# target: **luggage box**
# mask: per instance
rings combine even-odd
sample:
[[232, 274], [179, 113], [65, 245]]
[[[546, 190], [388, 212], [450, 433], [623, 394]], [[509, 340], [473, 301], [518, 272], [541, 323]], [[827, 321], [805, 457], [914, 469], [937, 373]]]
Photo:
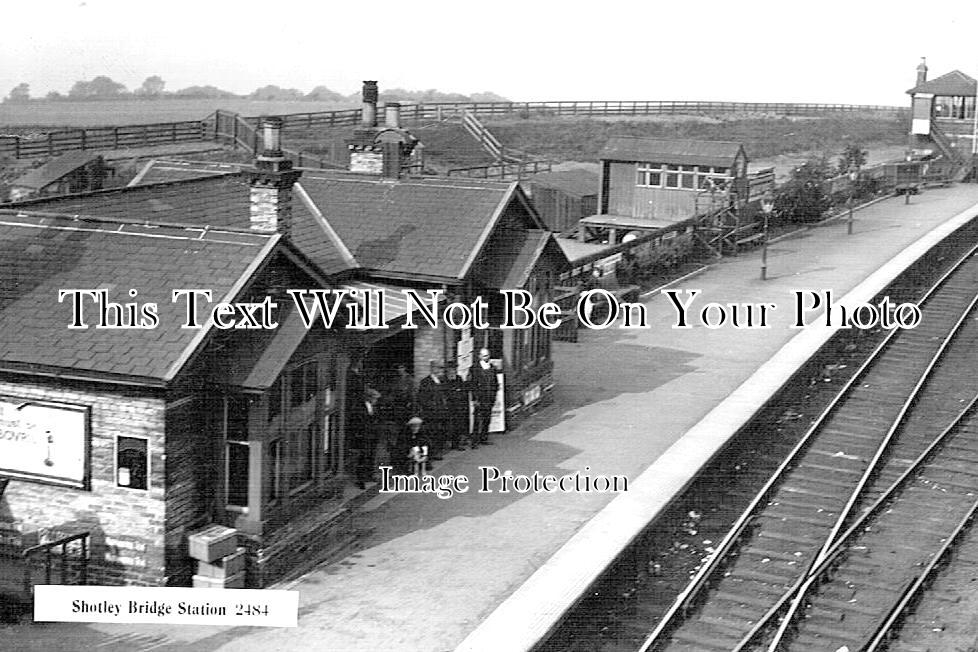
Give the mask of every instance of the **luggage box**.
[[214, 524], [188, 537], [189, 556], [200, 561], [209, 563], [234, 554], [237, 549], [237, 530]]

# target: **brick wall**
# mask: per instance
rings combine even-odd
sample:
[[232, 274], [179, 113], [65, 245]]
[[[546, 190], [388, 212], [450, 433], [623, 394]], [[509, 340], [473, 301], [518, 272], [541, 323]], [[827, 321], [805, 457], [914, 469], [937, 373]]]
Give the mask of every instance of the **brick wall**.
[[261, 537], [239, 534], [239, 543], [245, 546], [248, 552], [247, 586], [263, 588], [292, 572], [299, 571], [313, 563], [327, 559], [338, 554], [355, 539], [356, 533], [352, 510], [348, 507], [341, 506], [342, 500], [325, 500], [314, 508], [277, 528], [275, 532]]
[[[83, 406], [90, 408], [90, 491], [24, 480], [11, 480], [0, 502], [0, 530], [27, 533], [38, 531], [41, 541], [84, 530], [92, 531], [89, 583], [115, 585], [157, 585], [165, 583], [163, 543], [164, 519], [164, 466], [163, 461], [164, 401], [156, 397], [79, 385], [34, 382], [0, 377], [0, 393], [25, 399], [41, 399]], [[115, 461], [116, 439], [118, 435], [148, 437], [149, 467], [149, 490], [140, 490], [116, 486]]]

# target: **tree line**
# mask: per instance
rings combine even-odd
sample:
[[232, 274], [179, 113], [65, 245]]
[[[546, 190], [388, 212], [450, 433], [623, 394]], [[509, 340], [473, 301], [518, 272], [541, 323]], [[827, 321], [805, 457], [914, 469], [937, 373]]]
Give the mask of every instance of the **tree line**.
[[[43, 101], [58, 101], [130, 99], [232, 99], [307, 101], [327, 101], [340, 103], [355, 104], [361, 100], [359, 92], [346, 96], [320, 84], [307, 93], [294, 88], [283, 88], [276, 85], [263, 86], [246, 95], [239, 95], [210, 85], [192, 86], [174, 91], [166, 91], [166, 82], [157, 74], [146, 78], [140, 86], [130, 91], [124, 84], [117, 82], [106, 76], [98, 76], [89, 81], [79, 80], [64, 94], [58, 91], [50, 91], [44, 96]], [[491, 92], [476, 93], [469, 95], [442, 92], [434, 89], [417, 91], [394, 88], [380, 93], [381, 101], [452, 102], [482, 102], [509, 101], [503, 97]], [[31, 97], [30, 84], [23, 82], [16, 86], [3, 98], [3, 102], [28, 102], [42, 99]]]

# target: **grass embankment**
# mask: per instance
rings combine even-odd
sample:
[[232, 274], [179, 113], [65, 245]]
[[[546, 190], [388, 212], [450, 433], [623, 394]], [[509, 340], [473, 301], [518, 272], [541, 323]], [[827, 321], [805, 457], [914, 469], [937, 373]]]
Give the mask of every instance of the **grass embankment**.
[[868, 149], [899, 146], [906, 144], [907, 123], [902, 117], [829, 114], [824, 117], [808, 118], [733, 116], [714, 118], [687, 116], [662, 116], [636, 119], [544, 118], [487, 122], [488, 129], [503, 143], [555, 161], [597, 161], [599, 152], [612, 136], [631, 136], [655, 138], [734, 141], [743, 143], [751, 160], [767, 159], [786, 154], [805, 155], [822, 153], [832, 161], [851, 142]]

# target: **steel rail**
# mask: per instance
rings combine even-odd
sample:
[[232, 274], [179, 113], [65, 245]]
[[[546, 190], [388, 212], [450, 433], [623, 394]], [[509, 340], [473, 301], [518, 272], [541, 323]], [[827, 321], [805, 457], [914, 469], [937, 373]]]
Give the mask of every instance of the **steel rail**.
[[[879, 469], [879, 464], [890, 445], [897, 431], [902, 428], [912, 406], [925, 385], [929, 381], [936, 366], [978, 303], [977, 294], [954, 325], [951, 331], [934, 355], [901, 407], [895, 419], [885, 435], [878, 445], [875, 454], [852, 491], [846, 505], [840, 512], [832, 529], [826, 537], [821, 549], [809, 566], [806, 575], [811, 574], [813, 569], [818, 567], [833, 547], [845, 522], [851, 515], [862, 495], [866, 485]], [[807, 591], [807, 583], [796, 593], [787, 612], [782, 619], [778, 632], [775, 637], [775, 643], [782, 639], [801, 605]], [[754, 631], [774, 614], [769, 613], [755, 626]], [[768, 652], [777, 652], [773, 642]]]
[[[978, 394], [955, 416], [951, 423], [942, 431], [914, 461], [850, 526], [834, 543], [818, 563], [813, 566], [807, 575], [780, 598], [778, 604], [782, 606], [790, 599], [795, 609], [785, 615], [774, 638], [768, 648], [768, 652], [776, 652], [782, 643], [800, 604], [811, 587], [831, 565], [834, 560], [846, 549], [846, 543], [866, 525], [877, 513], [929, 459], [940, 447], [949, 436], [957, 430], [963, 420], [978, 404]], [[775, 612], [774, 607], [765, 616], [738, 645], [735, 652], [742, 650], [765, 628]]]
[[[665, 634], [677, 626], [681, 617], [685, 617], [695, 599], [727, 557], [753, 518], [759, 506], [768, 499], [773, 489], [781, 482], [796, 460], [812, 441], [827, 418], [849, 394], [853, 386], [878, 359], [888, 347], [898, 331], [894, 328], [871, 353], [866, 360], [819, 415], [799, 442], [795, 445], [786, 458], [752, 500], [708, 559], [673, 603], [640, 647], [638, 652], [647, 652], [662, 639]], [[925, 292], [918, 303], [923, 306], [978, 250], [977, 245], [959, 257]], [[804, 574], [792, 588], [796, 588], [804, 580]], [[769, 611], [761, 620], [768, 620], [770, 615]], [[783, 604], [779, 602], [776, 606], [779, 610]]]
[[968, 531], [978, 509], [978, 501], [975, 501], [967, 513], [921, 573], [915, 579], [913, 583], [891, 610], [888, 616], [873, 634], [872, 640], [864, 646], [858, 648], [864, 652], [876, 652], [884, 642], [890, 638], [898, 623], [905, 615], [928, 581], [938, 568], [942, 560], [958, 543], [962, 535]]

